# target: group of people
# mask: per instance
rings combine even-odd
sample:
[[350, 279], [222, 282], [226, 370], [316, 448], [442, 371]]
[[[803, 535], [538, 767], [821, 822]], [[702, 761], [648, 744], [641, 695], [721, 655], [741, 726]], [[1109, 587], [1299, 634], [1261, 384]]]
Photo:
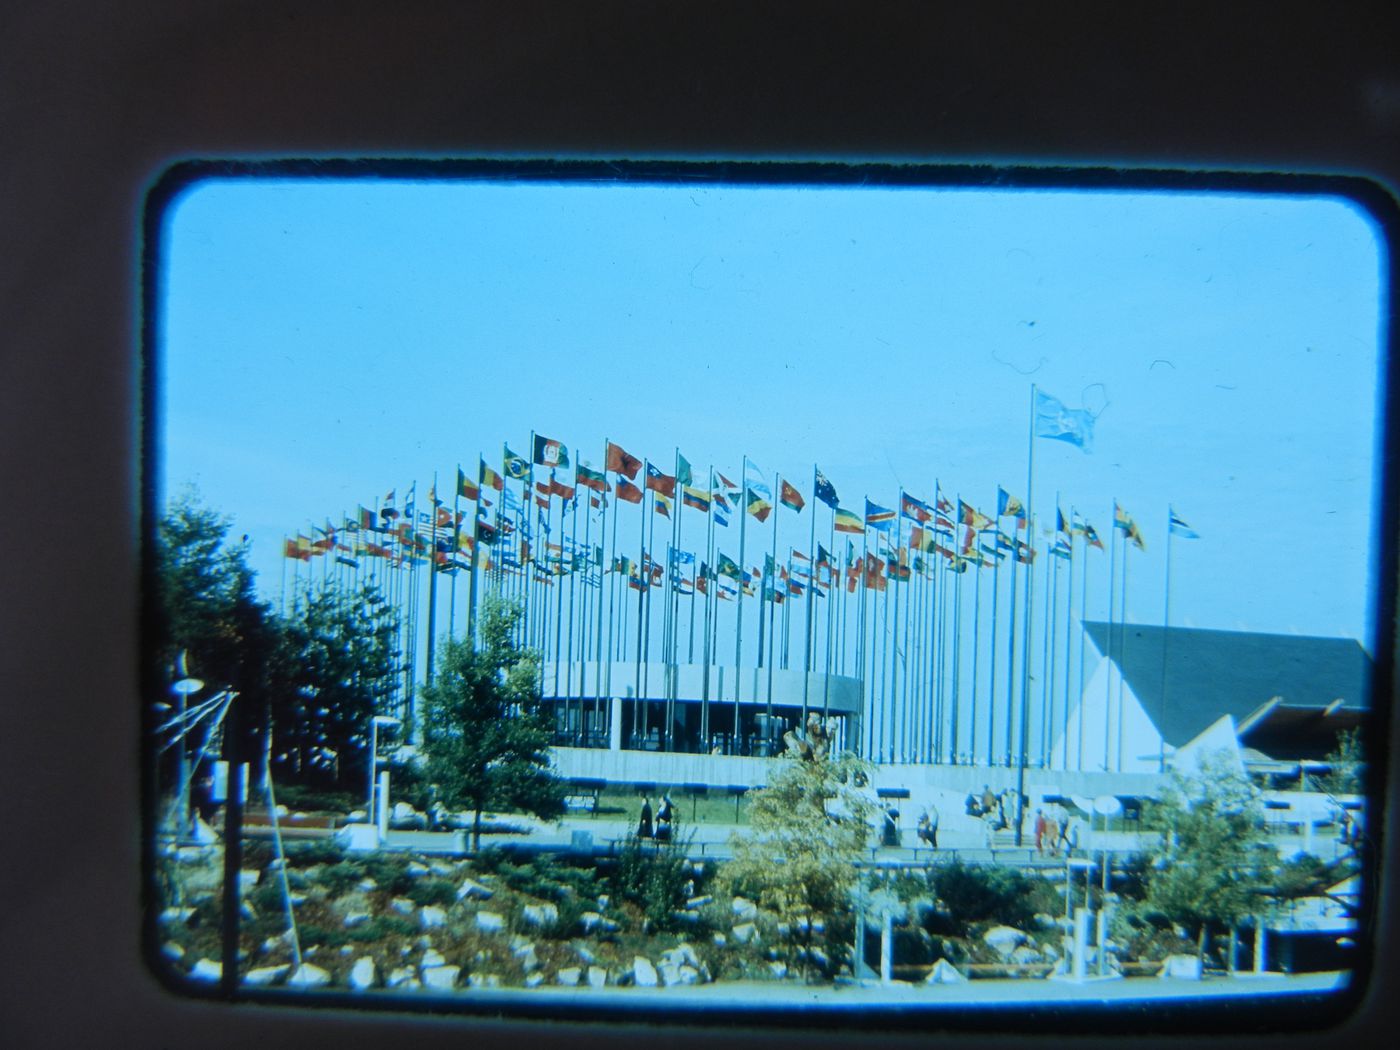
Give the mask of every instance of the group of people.
[[1067, 856], [1077, 846], [1078, 833], [1067, 811], [1057, 806], [1054, 812], [1049, 813], [1040, 809], [1036, 809], [1034, 827], [1036, 852], [1041, 855], [1059, 856], [1062, 849]]
[[643, 801], [637, 833], [639, 838], [645, 840], [649, 839], [660, 842], [670, 841], [674, 816], [673, 805], [668, 796], [663, 796], [662, 802], [653, 822], [653, 812], [650, 797], [646, 796]]

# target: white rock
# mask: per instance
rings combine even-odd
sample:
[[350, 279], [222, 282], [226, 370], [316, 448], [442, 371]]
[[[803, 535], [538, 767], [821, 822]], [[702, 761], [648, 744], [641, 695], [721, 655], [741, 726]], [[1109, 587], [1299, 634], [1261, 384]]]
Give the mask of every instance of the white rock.
[[522, 919], [529, 925], [538, 927], [557, 922], [559, 915], [557, 906], [551, 903], [545, 903], [536, 905], [527, 905], [522, 910]]
[[524, 979], [524, 986], [528, 988], [533, 988], [538, 987], [545, 982], [545, 975], [536, 969], [534, 972], [528, 973]]
[[344, 916], [343, 923], [346, 928], [355, 927], [361, 925], [368, 921], [370, 917], [367, 912], [349, 912]]
[[598, 896], [597, 901], [596, 901], [599, 912], [607, 910], [610, 900], [610, 896], [605, 894]]
[[1169, 956], [1164, 960], [1164, 964], [1159, 976], [1168, 979], [1199, 980], [1202, 978], [1201, 964], [1198, 956], [1179, 954]]
[[364, 877], [356, 885], [359, 890], [363, 892], [371, 892], [377, 888], [377, 883], [369, 877]]
[[538, 968], [539, 964], [535, 944], [528, 944], [516, 949], [513, 953], [520, 961], [524, 971], [529, 972]]
[[1016, 947], [1011, 953], [1009, 957], [1010, 962], [1017, 964], [1034, 964], [1043, 961], [1041, 953], [1028, 944]]
[[732, 911], [735, 918], [748, 922], [756, 919], [758, 915], [758, 908], [754, 902], [742, 897], [734, 897], [732, 901]]
[[662, 958], [656, 965], [656, 969], [660, 976], [662, 984], [666, 987], [670, 987], [680, 983], [679, 972], [680, 967], [671, 960]]
[[172, 942], [165, 942], [161, 948], [161, 954], [165, 957], [172, 960], [177, 960], [183, 958], [184, 954], [184, 950], [179, 944]]
[[363, 823], [367, 821], [367, 812], [363, 809], [354, 809], [346, 817], [347, 822], [354, 823]]
[[1008, 958], [1016, 948], [1027, 940], [1027, 935], [1021, 931], [1007, 926], [997, 926], [985, 932], [982, 938], [985, 943], [992, 948], [1004, 959]]
[[780, 961], [774, 961], [769, 963], [769, 969], [777, 979], [783, 979], [787, 977], [788, 971], [786, 964]]
[[405, 869], [408, 876], [417, 878], [425, 876], [429, 874], [429, 868], [423, 863], [416, 861], [410, 861]]
[[596, 988], [601, 988], [605, 986], [607, 977], [607, 973], [606, 969], [600, 966], [593, 965], [588, 968], [587, 977], [590, 986]]
[[681, 985], [692, 985], [700, 983], [702, 979], [701, 971], [694, 967], [687, 965], [681, 965], [678, 969], [678, 979], [677, 983]]
[[172, 924], [185, 922], [194, 915], [196, 909], [188, 907], [171, 907], [163, 910], [160, 915], [160, 921], [165, 924]]
[[425, 967], [422, 971], [422, 979], [425, 987], [443, 990], [450, 990], [456, 985], [462, 968], [456, 965], [440, 965], [432, 967]]
[[264, 986], [270, 984], [285, 974], [291, 968], [287, 965], [256, 968], [249, 970], [243, 979], [246, 984], [256, 986]]
[[414, 970], [407, 967], [398, 967], [392, 970], [385, 983], [387, 988], [393, 988], [407, 986], [411, 981], [414, 986], [418, 984]]
[[445, 965], [447, 959], [438, 950], [429, 948], [424, 953], [420, 961], [420, 966], [425, 969]]
[[710, 895], [702, 895], [689, 898], [686, 903], [686, 908], [690, 910], [697, 909], [712, 902], [714, 898]]
[[330, 983], [330, 975], [326, 970], [309, 963], [304, 963], [287, 978], [287, 985], [292, 987], [309, 988], [322, 987]]
[[361, 990], [372, 988], [375, 984], [377, 975], [375, 963], [370, 956], [361, 956], [354, 964], [349, 975], [349, 984], [352, 989]]
[[727, 945], [728, 939], [726, 935], [719, 932], [717, 932], [712, 935], [712, 941], [716, 946], [723, 947]]
[[494, 974], [474, 974], [469, 976], [467, 982], [469, 987], [489, 988], [490, 989], [499, 988], [501, 983], [498, 975]]
[[575, 942], [572, 946], [575, 953], [582, 963], [591, 964], [596, 963], [596, 956], [591, 950], [581, 943]]
[[389, 904], [390, 909], [400, 914], [406, 915], [410, 915], [415, 911], [416, 907], [413, 901], [402, 897], [396, 897], [391, 900]]
[[260, 875], [259, 871], [240, 870], [238, 877], [240, 894], [245, 894], [251, 890], [258, 882]]
[[577, 986], [582, 975], [582, 970], [578, 967], [561, 968], [557, 973], [556, 980], [560, 985], [572, 987]]
[[477, 912], [476, 917], [476, 924], [479, 929], [486, 932], [499, 932], [505, 928], [505, 917], [501, 914], [489, 912]]
[[455, 870], [453, 866], [439, 861], [434, 861], [428, 865], [429, 871], [434, 875], [440, 877], [450, 877], [455, 874]]
[[493, 891], [480, 883], [470, 878], [466, 878], [457, 889], [457, 897], [459, 901], [466, 899], [475, 900], [489, 900], [493, 895]]
[[222, 973], [222, 963], [202, 958], [195, 963], [189, 975], [193, 979], [205, 981], [216, 981], [221, 979]]
[[756, 925], [751, 922], [747, 922], [734, 927], [731, 932], [733, 937], [736, 942], [741, 944], [756, 943], [760, 940]]
[[946, 959], [940, 959], [934, 965], [925, 983], [930, 984], [951, 984], [964, 983], [968, 980], [958, 969]]
[[443, 926], [446, 921], [446, 913], [442, 908], [433, 906], [425, 906], [420, 910], [419, 915], [420, 926], [425, 929]]
[[633, 966], [633, 977], [635, 985], [639, 987], [656, 987], [658, 983], [658, 974], [656, 969], [650, 961], [642, 956], [635, 956]]

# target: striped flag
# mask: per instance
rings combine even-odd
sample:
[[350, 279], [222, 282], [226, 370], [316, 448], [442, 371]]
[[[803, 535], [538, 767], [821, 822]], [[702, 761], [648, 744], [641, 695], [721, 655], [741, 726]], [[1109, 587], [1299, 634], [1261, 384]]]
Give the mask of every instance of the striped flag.
[[805, 502], [797, 489], [783, 479], [780, 485], [780, 502], [785, 506], [799, 513], [803, 510]]
[[1191, 539], [1200, 538], [1198, 533], [1193, 529], [1179, 517], [1175, 514], [1174, 510], [1169, 505], [1169, 533]]
[[933, 510], [927, 504], [907, 493], [902, 493], [900, 513], [903, 517], [917, 522], [922, 525], [927, 523], [933, 518]]
[[835, 511], [834, 528], [837, 532], [860, 534], [864, 529], [861, 518], [853, 512], [838, 507]]
[[896, 518], [895, 510], [875, 504], [867, 498], [865, 502], [865, 527], [884, 532], [890, 532]]

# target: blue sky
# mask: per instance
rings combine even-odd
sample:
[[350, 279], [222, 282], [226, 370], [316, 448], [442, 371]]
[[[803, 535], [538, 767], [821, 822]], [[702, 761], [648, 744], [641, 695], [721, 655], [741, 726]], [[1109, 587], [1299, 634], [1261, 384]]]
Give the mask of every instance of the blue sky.
[[[1161, 623], [1168, 502], [1203, 538], [1173, 542], [1172, 622], [1197, 626], [1368, 638], [1380, 363], [1382, 244], [1365, 215], [1339, 199], [1044, 191], [817, 189], [241, 179], [198, 184], [168, 211], [162, 272], [160, 484], [167, 497], [186, 481], [251, 537], [263, 593], [276, 597], [283, 538], [416, 482], [422, 496], [436, 471], [445, 492], [459, 463], [498, 459], [502, 440], [523, 453], [532, 429], [561, 440], [599, 467], [606, 438], [669, 467], [675, 451], [737, 479], [742, 455], [794, 479], [808, 496], [815, 461], [856, 511], [864, 494], [893, 505], [900, 487], [931, 500], [935, 484], [991, 511], [998, 484], [1025, 498], [1030, 385], [1099, 413], [1092, 454], [1060, 442], [1036, 440], [1033, 511], [1051, 516], [1056, 491], [1107, 536], [1115, 497], [1138, 519], [1149, 550], [1131, 553], [1127, 619]], [[1103, 616], [1108, 559], [1093, 554], [1089, 616]], [[807, 547], [808, 518], [781, 512], [781, 543]]]

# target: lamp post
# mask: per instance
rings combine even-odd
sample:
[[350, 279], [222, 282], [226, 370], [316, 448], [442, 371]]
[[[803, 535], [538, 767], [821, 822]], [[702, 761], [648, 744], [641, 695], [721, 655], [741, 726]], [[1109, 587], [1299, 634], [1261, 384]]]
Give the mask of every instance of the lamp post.
[[185, 723], [188, 697], [204, 688], [203, 681], [188, 675], [187, 652], [181, 651], [176, 662], [176, 673], [181, 676], [169, 688], [178, 696], [177, 743], [177, 790], [176, 794], [177, 816], [177, 840], [186, 837], [189, 831], [188, 771], [185, 735], [187, 730]]
[[377, 767], [377, 735], [380, 725], [387, 728], [401, 726], [401, 720], [392, 716], [376, 715], [371, 718], [371, 731], [368, 778], [369, 782], [367, 814], [367, 823], [375, 824], [375, 786]]

